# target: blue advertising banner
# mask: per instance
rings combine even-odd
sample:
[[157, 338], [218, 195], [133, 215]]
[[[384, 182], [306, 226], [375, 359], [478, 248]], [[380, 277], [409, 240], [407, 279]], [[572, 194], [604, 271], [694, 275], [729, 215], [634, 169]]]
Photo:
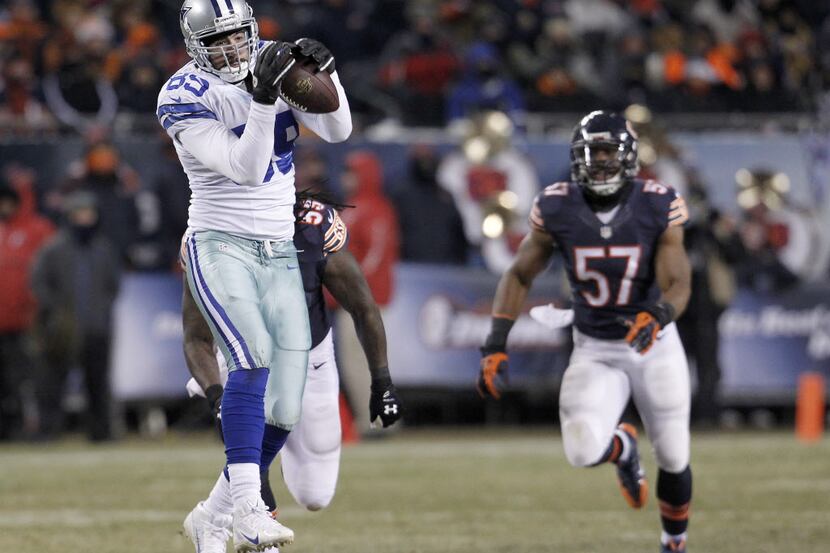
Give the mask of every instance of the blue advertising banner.
[[722, 373], [721, 396], [728, 401], [772, 401], [789, 404], [794, 402], [798, 378], [801, 372], [811, 370], [830, 375], [830, 287], [825, 285], [799, 288], [772, 296], [761, 295], [743, 289], [739, 292], [730, 307], [722, 316], [718, 325], [721, 338], [720, 357]]
[[[498, 277], [483, 270], [416, 265], [401, 265], [396, 274], [396, 288], [394, 300], [384, 313], [384, 322], [388, 335], [390, 368], [398, 385], [407, 386], [471, 389], [477, 376], [480, 358], [479, 349], [489, 331], [491, 307]], [[523, 388], [544, 385], [556, 386], [566, 365], [569, 349], [570, 329], [552, 331], [531, 319], [526, 310], [511, 331], [508, 344], [510, 353], [510, 388]], [[562, 298], [554, 276], [547, 274], [537, 278], [525, 309]]]
[[120, 400], [162, 399], [184, 397], [186, 393], [184, 386], [190, 376], [185, 365], [182, 344], [181, 300], [182, 288], [181, 276], [166, 273], [160, 274], [135, 273], [124, 276], [114, 314], [115, 336], [112, 360], [112, 385], [114, 397]]
[[[384, 319], [389, 341], [389, 361], [398, 386], [415, 387], [472, 390], [480, 358], [478, 349], [489, 329], [491, 304], [498, 277], [483, 270], [402, 264], [396, 274], [396, 299], [385, 309]], [[799, 374], [806, 370], [816, 370], [830, 376], [830, 286], [801, 287], [772, 297], [741, 290], [720, 321], [721, 396], [728, 402], [769, 402], [792, 404]], [[112, 377], [113, 393], [120, 400], [180, 398], [185, 396], [184, 384], [189, 378], [182, 353], [181, 300], [181, 277], [174, 274], [128, 274], [115, 307], [115, 336]], [[556, 389], [567, 363], [570, 346], [570, 328], [553, 332], [531, 319], [525, 310], [511, 332], [509, 342], [511, 360], [509, 389]], [[559, 300], [563, 296], [555, 272], [538, 277], [525, 309]]]
[[[403, 265], [398, 269], [395, 301], [385, 310], [384, 320], [388, 336], [390, 363], [398, 385], [407, 386], [452, 388], [471, 390], [476, 377], [480, 356], [478, 349], [489, 329], [491, 302], [498, 278], [483, 270], [412, 265]], [[184, 397], [184, 385], [189, 377], [182, 354], [181, 295], [181, 277], [169, 274], [130, 274], [125, 277], [115, 309], [115, 335], [112, 378], [114, 396], [122, 401]], [[566, 364], [570, 337], [570, 331], [551, 331], [534, 321], [525, 313], [517, 322], [510, 336], [511, 366], [509, 387], [516, 389], [543, 385], [549, 388], [556, 387]], [[554, 277], [540, 276], [526, 308], [548, 303], [560, 297]]]

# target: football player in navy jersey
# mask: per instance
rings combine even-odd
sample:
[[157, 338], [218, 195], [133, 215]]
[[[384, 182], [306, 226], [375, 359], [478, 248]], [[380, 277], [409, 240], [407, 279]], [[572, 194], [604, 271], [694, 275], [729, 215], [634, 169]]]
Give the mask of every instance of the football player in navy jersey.
[[478, 382], [479, 393], [499, 398], [499, 381], [508, 371], [507, 338], [535, 277], [544, 270], [556, 249], [563, 254], [571, 287], [574, 316], [574, 349], [560, 389], [560, 422], [566, 458], [573, 466], [588, 467], [608, 462], [614, 464], [623, 496], [633, 508], [643, 507], [649, 493], [637, 450], [637, 433], [633, 425], [617, 424], [631, 396], [653, 446], [658, 467], [657, 490], [662, 524], [661, 552], [685, 552], [692, 479], [689, 463], [689, 421], [690, 387], [686, 357], [674, 323], [690, 299], [690, 266], [683, 244], [683, 223], [689, 218], [683, 198], [665, 184], [637, 179], [637, 137], [629, 123], [618, 114], [597, 110], [584, 117], [574, 129], [571, 145], [571, 181], [552, 184], [537, 196], [530, 217], [532, 231], [525, 237], [512, 264], [500, 279], [494, 300], [491, 330], [484, 344]]
[[[380, 313], [358, 264], [347, 248], [348, 231], [335, 206], [321, 198], [300, 192], [295, 205], [295, 229], [294, 238], [310, 321], [312, 341], [300, 420], [289, 435], [282, 450], [281, 468], [286, 486], [299, 504], [313, 511], [325, 508], [334, 496], [338, 475], [341, 440], [338, 373], [335, 361], [330, 318], [325, 306], [323, 287], [352, 315], [371, 373], [370, 418], [388, 428], [401, 417], [401, 404], [388, 369], [385, 332]], [[206, 396], [216, 418], [220, 420], [222, 394], [228, 371], [223, 354], [216, 351], [211, 332], [186, 285], [183, 294], [184, 347], [187, 364], [193, 376], [187, 387], [191, 394]], [[198, 553], [224, 552], [231, 534], [228, 514], [231, 508], [228, 479], [226, 474], [220, 477], [209, 497], [196, 506], [184, 523], [185, 533], [193, 541]], [[268, 477], [269, 468], [277, 453], [271, 438], [273, 431], [266, 425], [260, 465], [263, 501], [272, 510], [277, 507]]]

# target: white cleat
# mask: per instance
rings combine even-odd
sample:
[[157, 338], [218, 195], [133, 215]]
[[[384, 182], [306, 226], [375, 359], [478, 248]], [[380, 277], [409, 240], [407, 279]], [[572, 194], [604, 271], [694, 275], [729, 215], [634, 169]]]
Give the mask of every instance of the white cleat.
[[196, 553], [226, 553], [227, 543], [231, 536], [231, 527], [232, 519], [230, 515], [211, 514], [204, 506], [204, 502], [200, 502], [186, 517], [183, 524], [184, 533], [194, 545]]
[[293, 543], [294, 539], [294, 532], [274, 519], [263, 502], [260, 500], [253, 504], [247, 501], [242, 508], [235, 509], [233, 517], [233, 534], [236, 553], [263, 552], [271, 548], [279, 547]]

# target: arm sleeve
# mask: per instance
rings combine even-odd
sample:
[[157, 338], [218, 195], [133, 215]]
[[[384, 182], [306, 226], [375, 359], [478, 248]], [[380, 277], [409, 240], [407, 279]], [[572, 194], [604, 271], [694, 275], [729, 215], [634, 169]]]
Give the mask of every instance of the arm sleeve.
[[658, 227], [665, 230], [673, 226], [682, 226], [688, 221], [689, 217], [688, 209], [684, 198], [672, 187], [653, 180], [648, 180], [643, 183], [643, 187], [644, 193], [651, 203], [654, 215], [655, 221]]
[[334, 208], [327, 207], [326, 221], [324, 224], [324, 242], [323, 249], [325, 254], [333, 253], [342, 249], [347, 245], [349, 236], [347, 227]]
[[550, 216], [554, 212], [558, 211], [561, 204], [560, 199], [565, 197], [569, 192], [569, 187], [567, 182], [556, 182], [546, 187], [534, 197], [528, 218], [531, 228], [544, 232], [548, 232], [545, 222], [546, 216]]
[[333, 143], [345, 141], [350, 135], [352, 131], [352, 121], [348, 101], [343, 87], [336, 72], [330, 74], [338, 93], [339, 107], [336, 111], [325, 114], [315, 114], [305, 113], [293, 110], [298, 121], [304, 126], [311, 130], [321, 138], [327, 142]]
[[544, 221], [540, 205], [541, 193], [535, 197], [535, 198], [528, 218], [531, 228], [544, 232], [546, 232]]
[[676, 193], [669, 206], [668, 221], [668, 227], [675, 226], [682, 226], [688, 221], [689, 217], [688, 210], [684, 199], [680, 194]]
[[252, 102], [245, 130], [239, 138], [213, 116], [192, 117], [174, 136], [189, 153], [208, 168], [223, 175], [241, 185], [248, 186], [257, 186], [262, 184], [266, 173], [271, 163], [274, 147], [274, 127], [277, 107]]

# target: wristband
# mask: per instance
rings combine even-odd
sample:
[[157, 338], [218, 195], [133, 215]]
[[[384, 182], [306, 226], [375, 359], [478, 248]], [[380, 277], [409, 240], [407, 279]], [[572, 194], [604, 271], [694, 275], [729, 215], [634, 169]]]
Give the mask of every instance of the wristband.
[[491, 330], [485, 341], [484, 349], [498, 351], [505, 351], [507, 338], [510, 331], [515, 322], [512, 318], [494, 316], [491, 321]]
[[646, 311], [655, 317], [655, 318], [662, 328], [668, 325], [675, 319], [676, 311], [674, 307], [671, 303], [665, 301], [661, 301], [647, 308]]
[[372, 371], [372, 376], [371, 389], [373, 392], [385, 390], [392, 385], [391, 376], [387, 367], [380, 367]]
[[219, 384], [215, 384], [208, 387], [205, 391], [205, 395], [211, 407], [213, 408], [218, 400], [222, 397], [223, 393], [223, 387]]

